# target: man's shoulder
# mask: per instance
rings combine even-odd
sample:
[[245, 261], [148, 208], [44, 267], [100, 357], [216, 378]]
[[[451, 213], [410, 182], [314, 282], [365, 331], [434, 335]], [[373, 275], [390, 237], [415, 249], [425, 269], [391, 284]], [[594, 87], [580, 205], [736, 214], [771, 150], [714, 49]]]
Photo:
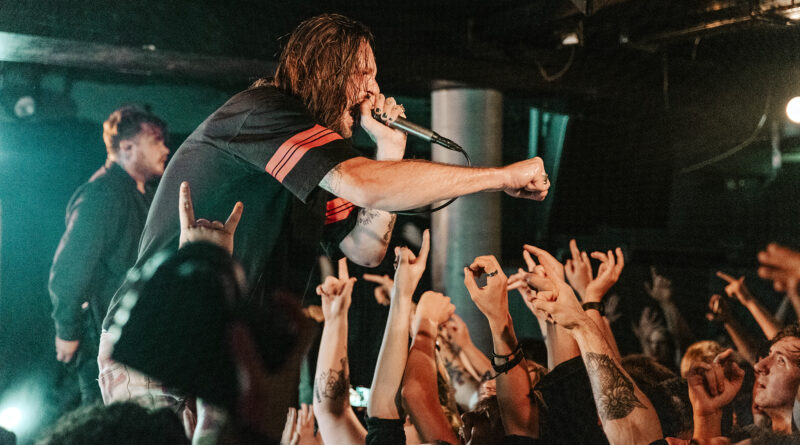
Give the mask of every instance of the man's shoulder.
[[131, 192], [136, 192], [136, 188], [135, 183], [126, 172], [119, 167], [109, 167], [103, 166], [92, 175], [89, 180], [77, 188], [70, 200], [69, 207], [89, 201], [104, 201], [109, 200], [113, 202], [114, 198], [118, 198], [120, 194]]
[[253, 87], [235, 94], [222, 108], [224, 110], [251, 110], [258, 113], [265, 113], [263, 112], [278, 114], [302, 115], [310, 118], [310, 114], [306, 106], [297, 98], [283, 92], [277, 88], [271, 85], [263, 85], [265, 86]]

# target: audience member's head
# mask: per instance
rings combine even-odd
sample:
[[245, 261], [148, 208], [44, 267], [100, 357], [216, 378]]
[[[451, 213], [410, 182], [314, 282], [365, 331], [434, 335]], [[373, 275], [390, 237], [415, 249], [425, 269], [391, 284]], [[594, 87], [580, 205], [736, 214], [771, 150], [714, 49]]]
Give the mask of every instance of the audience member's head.
[[718, 342], [711, 340], [705, 340], [696, 342], [689, 346], [685, 352], [681, 361], [680, 368], [680, 374], [682, 378], [686, 378], [691, 368], [698, 362], [711, 363], [717, 355], [724, 351], [724, 348]]
[[474, 445], [484, 445], [501, 444], [504, 434], [504, 430], [500, 414], [497, 396], [493, 395], [488, 397], [481, 399], [473, 410], [465, 413], [461, 417], [463, 424], [461, 431], [465, 444]]
[[136, 443], [152, 445], [165, 444], [163, 445], [189, 444], [183, 426], [175, 413], [167, 409], [150, 411], [133, 402], [126, 402], [107, 405], [92, 405], [79, 408], [63, 416], [56, 424], [51, 427], [37, 443], [39, 445], [70, 445], [79, 444], [90, 445], [94, 444], [101, 445], [120, 443]]
[[768, 355], [760, 360], [755, 364], [756, 380], [753, 397], [758, 408], [771, 418], [774, 428], [781, 428], [779, 419], [791, 419], [791, 413], [800, 383], [800, 326], [795, 324], [786, 327], [779, 332], [772, 341]]

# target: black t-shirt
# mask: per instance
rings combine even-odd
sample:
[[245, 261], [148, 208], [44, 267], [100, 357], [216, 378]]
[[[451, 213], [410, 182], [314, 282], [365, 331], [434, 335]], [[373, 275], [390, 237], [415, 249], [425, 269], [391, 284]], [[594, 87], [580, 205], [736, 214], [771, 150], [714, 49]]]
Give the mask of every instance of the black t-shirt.
[[[241, 262], [254, 293], [268, 295], [273, 289], [284, 288], [297, 293], [307, 286], [303, 272], [310, 269], [322, 237], [331, 196], [316, 185], [337, 164], [360, 155], [340, 135], [316, 123], [302, 103], [270, 86], [243, 91], [234, 96], [201, 124], [179, 148], [167, 167], [153, 201], [140, 242], [136, 267], [140, 266], [162, 249], [177, 250], [179, 234], [178, 195], [181, 182], [189, 181], [196, 218], [225, 221], [238, 200], [244, 202], [243, 214], [235, 235], [234, 254]], [[104, 324], [107, 328], [116, 309], [120, 295], [116, 295]], [[339, 236], [345, 231], [340, 229], [330, 231]], [[348, 223], [337, 219], [339, 225]]]
[[560, 364], [544, 376], [534, 388], [541, 392], [546, 408], [540, 415], [541, 443], [572, 445], [585, 444], [597, 445], [608, 444], [597, 414], [590, 382], [587, 371], [582, 358], [578, 356]]

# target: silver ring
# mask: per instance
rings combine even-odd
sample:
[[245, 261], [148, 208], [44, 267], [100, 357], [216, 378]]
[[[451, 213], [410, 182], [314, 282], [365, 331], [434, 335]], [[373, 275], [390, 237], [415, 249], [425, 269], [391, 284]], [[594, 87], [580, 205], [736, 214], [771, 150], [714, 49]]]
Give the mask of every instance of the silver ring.
[[545, 183], [549, 182], [549, 175], [547, 173], [543, 173], [544, 181]]

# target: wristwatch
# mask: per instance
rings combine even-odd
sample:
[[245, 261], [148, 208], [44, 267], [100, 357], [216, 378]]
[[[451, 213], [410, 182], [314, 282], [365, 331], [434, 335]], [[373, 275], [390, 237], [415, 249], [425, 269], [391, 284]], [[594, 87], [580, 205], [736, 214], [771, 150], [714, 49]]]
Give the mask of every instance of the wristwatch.
[[593, 310], [597, 310], [600, 314], [601, 316], [605, 316], [605, 307], [603, 302], [586, 302], [582, 304], [582, 307], [584, 311]]

